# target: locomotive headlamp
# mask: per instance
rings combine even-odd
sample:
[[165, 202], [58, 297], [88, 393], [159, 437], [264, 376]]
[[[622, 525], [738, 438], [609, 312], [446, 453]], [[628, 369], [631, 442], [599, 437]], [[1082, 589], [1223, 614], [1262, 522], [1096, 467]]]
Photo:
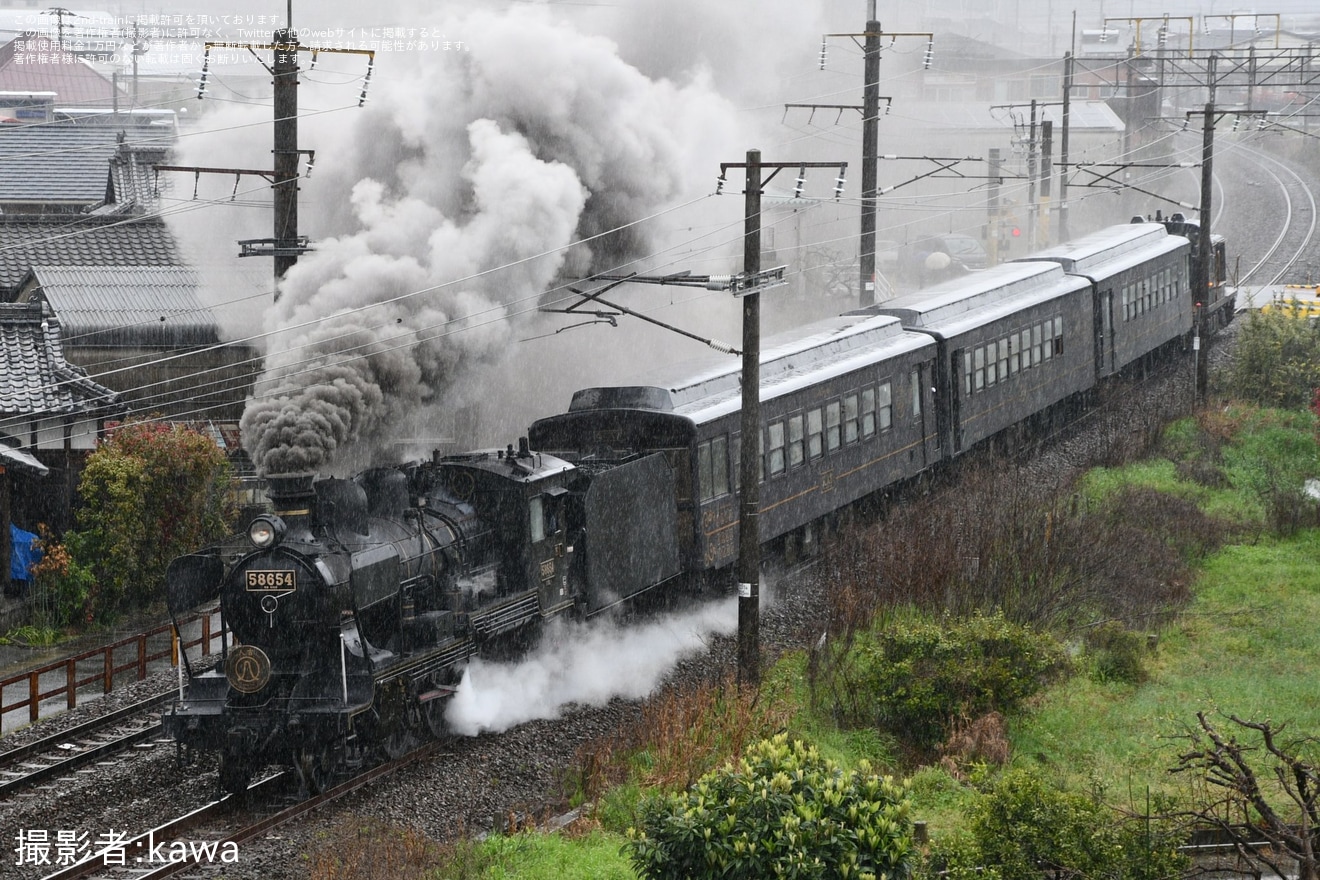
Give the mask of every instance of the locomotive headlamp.
[[285, 526], [283, 522], [278, 516], [268, 515], [262, 515], [253, 519], [249, 526], [248, 533], [249, 540], [257, 549], [267, 549], [277, 544], [285, 534]]

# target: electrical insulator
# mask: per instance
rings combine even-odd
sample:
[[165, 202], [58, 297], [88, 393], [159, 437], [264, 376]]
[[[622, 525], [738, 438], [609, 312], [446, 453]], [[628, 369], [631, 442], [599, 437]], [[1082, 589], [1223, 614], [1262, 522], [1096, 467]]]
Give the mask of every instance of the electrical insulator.
[[845, 183], [845, 179], [841, 170], [840, 175], [836, 178], [834, 192], [834, 196], [836, 200], [841, 198]]
[[1106, 25], [1102, 29], [1099, 40], [1100, 43], [1103, 44], [1107, 42], [1107, 38], [1108, 30]]
[[718, 195], [722, 194], [723, 187], [726, 181], [726, 177], [724, 173], [720, 173], [722, 174], [717, 178], [717, 185], [715, 194]]
[[797, 176], [794, 192], [794, 198], [800, 198], [805, 184], [805, 166], [800, 169], [798, 177]]
[[933, 58], [933, 37], [928, 42], [925, 52], [923, 63], [923, 69], [930, 69]]
[[827, 38], [823, 36], [820, 52], [819, 61], [819, 66], [821, 70], [824, 70], [826, 66], [827, 48]]

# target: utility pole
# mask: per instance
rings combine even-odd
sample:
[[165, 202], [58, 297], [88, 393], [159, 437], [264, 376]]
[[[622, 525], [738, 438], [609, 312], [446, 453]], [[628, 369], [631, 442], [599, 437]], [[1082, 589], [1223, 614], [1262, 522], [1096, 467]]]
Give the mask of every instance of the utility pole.
[[989, 193], [987, 203], [989, 232], [988, 236], [990, 265], [997, 265], [1000, 261], [1002, 226], [1000, 215], [1000, 188], [1002, 184], [1001, 169], [1001, 148], [990, 148], [988, 163]]
[[205, 98], [209, 74], [209, 54], [212, 48], [240, 48], [255, 53], [256, 49], [273, 50], [273, 63], [266, 68], [272, 74], [274, 91], [273, 106], [274, 133], [272, 170], [217, 167], [154, 165], [154, 171], [180, 171], [193, 173], [196, 180], [202, 173], [233, 175], [235, 194], [242, 176], [260, 176], [272, 184], [273, 218], [271, 238], [240, 240], [240, 257], [265, 256], [274, 258], [275, 300], [279, 297], [279, 282], [302, 254], [311, 250], [308, 238], [298, 233], [298, 200], [299, 166], [302, 155], [308, 156], [306, 175], [310, 176], [316, 152], [298, 147], [298, 52], [312, 51], [314, 64], [316, 55], [333, 53], [367, 55], [368, 63], [359, 98], [359, 107], [364, 106], [374, 65], [374, 51], [342, 48], [301, 47], [291, 23], [291, 0], [289, 4], [289, 27], [273, 32], [273, 41], [269, 44], [206, 42], [202, 71], [198, 86], [198, 100]]
[[1038, 240], [1047, 247], [1051, 242], [1051, 189], [1053, 166], [1053, 122], [1045, 118], [1041, 124], [1041, 146], [1039, 175], [1041, 212], [1039, 217], [1040, 231]]
[[1198, 402], [1203, 403], [1206, 398], [1208, 379], [1207, 358], [1201, 347], [1201, 341], [1204, 337], [1204, 303], [1211, 275], [1210, 264], [1214, 257], [1211, 233], [1212, 193], [1212, 168], [1215, 116], [1214, 109], [1216, 56], [1211, 55], [1208, 61], [1208, 100], [1204, 108], [1203, 127], [1203, 145], [1198, 240], [1198, 258], [1193, 285], [1196, 322], [1194, 346], [1196, 359], [1196, 385]]
[[298, 147], [298, 38], [290, 23], [290, 28], [274, 32], [274, 61], [272, 69], [274, 84], [274, 125], [273, 244], [275, 291], [278, 299], [278, 284], [305, 249], [298, 241], [298, 186], [300, 153]]
[[1027, 207], [1028, 219], [1028, 252], [1035, 252], [1037, 241], [1038, 208], [1037, 201], [1038, 156], [1037, 127], [1037, 101], [1033, 98], [1030, 103], [1030, 114], [1027, 163], [1028, 175], [1028, 203]]
[[[738, 681], [745, 686], [758, 687], [760, 682], [759, 623], [759, 565], [760, 397], [760, 316], [759, 293], [753, 292], [743, 297], [740, 481], [738, 587]], [[760, 150], [750, 149], [746, 155], [745, 225], [744, 240], [744, 273], [753, 277], [760, 271], [761, 155]]]
[[860, 270], [860, 307], [866, 307], [875, 304], [875, 256], [877, 192], [880, 35], [880, 23], [876, 20], [876, 0], [868, 0], [868, 20], [865, 27], [864, 68], [861, 225], [859, 262]]
[[881, 37], [888, 36], [892, 39], [899, 37], [922, 36], [928, 38], [923, 63], [923, 69], [929, 69], [933, 54], [933, 33], [883, 33], [880, 22], [876, 18], [876, 0], [868, 0], [868, 21], [862, 34], [836, 33], [823, 35], [821, 53], [821, 69], [824, 69], [826, 44], [830, 37], [848, 37], [856, 41], [861, 37], [864, 60], [864, 73], [862, 115], [863, 122], [861, 220], [859, 243], [859, 306], [865, 307], [875, 304], [875, 251], [878, 184], [877, 180], [879, 101], [879, 68]]
[[1059, 207], [1059, 241], [1064, 242], [1069, 241], [1068, 213], [1069, 209], [1067, 196], [1069, 161], [1070, 103], [1070, 98], [1073, 81], [1074, 58], [1071, 52], [1065, 54], [1064, 69], [1062, 115], [1062, 128], [1060, 144]]

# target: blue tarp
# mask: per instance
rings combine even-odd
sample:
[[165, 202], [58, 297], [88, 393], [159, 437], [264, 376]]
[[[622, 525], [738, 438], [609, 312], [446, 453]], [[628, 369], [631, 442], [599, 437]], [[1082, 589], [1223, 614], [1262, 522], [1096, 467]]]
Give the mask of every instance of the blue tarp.
[[10, 523], [11, 553], [10, 576], [11, 580], [26, 581], [30, 580], [29, 566], [38, 562], [42, 557], [42, 551], [37, 545], [38, 535], [25, 531]]

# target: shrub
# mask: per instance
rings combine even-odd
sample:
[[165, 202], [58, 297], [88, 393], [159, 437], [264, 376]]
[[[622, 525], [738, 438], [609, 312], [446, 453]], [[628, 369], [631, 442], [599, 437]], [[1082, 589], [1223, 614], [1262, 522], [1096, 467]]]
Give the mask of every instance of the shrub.
[[90, 567], [76, 560], [87, 557], [83, 536], [75, 532], [67, 532], [61, 544], [44, 523], [39, 525], [40, 542], [43, 553], [41, 560], [32, 566], [33, 582], [30, 603], [39, 624], [52, 627], [62, 627], [84, 622], [96, 588], [95, 577]]
[[644, 805], [640, 828], [630, 829], [626, 849], [639, 875], [647, 880], [693, 880], [720, 878], [755, 880], [774, 877], [904, 878], [909, 875], [915, 854], [905, 785], [871, 774], [870, 765], [863, 761], [855, 772], [843, 773], [833, 762], [822, 758], [816, 749], [782, 735], [755, 743], [740, 761], [705, 775], [685, 793], [656, 798]]
[[159, 598], [165, 569], [173, 557], [192, 550], [224, 534], [228, 520], [231, 471], [223, 452], [208, 437], [182, 426], [142, 422], [122, 426], [89, 457], [79, 484], [79, 542], [68, 544], [76, 563], [93, 571], [97, 583], [88, 610], [103, 619], [129, 607], [146, 605]]
[[1147, 640], [1145, 635], [1131, 631], [1118, 621], [1108, 621], [1089, 630], [1085, 635], [1084, 644], [1090, 663], [1090, 674], [1093, 679], [1100, 682], [1115, 682], [1138, 684], [1145, 681], [1148, 677], [1144, 662]]
[[1268, 312], [1251, 311], [1241, 327], [1228, 382], [1229, 389], [1235, 398], [1268, 406], [1303, 409], [1311, 403], [1312, 390], [1320, 386], [1320, 324], [1288, 313], [1289, 309], [1274, 309]]
[[857, 639], [852, 664], [836, 667], [835, 695], [845, 697], [838, 710], [844, 724], [881, 726], [918, 750], [929, 751], [947, 738], [955, 721], [975, 719], [992, 711], [1010, 712], [1066, 668], [1066, 656], [1054, 637], [1008, 621], [999, 612], [989, 616], [978, 613], [968, 618], [933, 621], [920, 618], [893, 622]]
[[[1182, 837], [1171, 823], [1146, 816], [1125, 816], [1102, 803], [1098, 796], [1062, 791], [1032, 771], [1019, 770], [1004, 774], [986, 791], [973, 808], [970, 825], [982, 865], [995, 866], [1002, 880], [1040, 880], [1042, 875], [1055, 878], [1104, 877], [1113, 880], [1159, 880], [1179, 876], [1189, 863], [1177, 850]], [[970, 856], [961, 854], [964, 863]]]

